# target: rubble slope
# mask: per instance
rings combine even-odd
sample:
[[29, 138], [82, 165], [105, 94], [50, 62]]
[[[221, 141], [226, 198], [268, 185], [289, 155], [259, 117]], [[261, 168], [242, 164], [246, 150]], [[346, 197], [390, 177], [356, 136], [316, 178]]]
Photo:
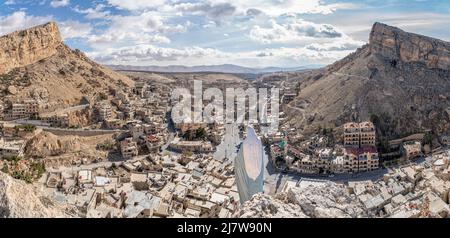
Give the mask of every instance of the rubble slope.
[[350, 195], [344, 185], [329, 182], [320, 186], [309, 186], [305, 188], [299, 188], [297, 187], [291, 188], [286, 192], [278, 194], [274, 198], [268, 195], [258, 194], [244, 204], [236, 216], [243, 218], [257, 217], [262, 218], [350, 218], [371, 217], [364, 209], [363, 205], [354, 197]]

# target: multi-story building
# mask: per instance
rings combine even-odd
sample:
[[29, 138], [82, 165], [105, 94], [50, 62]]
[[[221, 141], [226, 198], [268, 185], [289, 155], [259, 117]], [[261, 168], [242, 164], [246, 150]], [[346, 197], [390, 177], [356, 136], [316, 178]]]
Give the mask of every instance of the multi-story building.
[[119, 119], [108, 119], [104, 121], [104, 125], [109, 129], [120, 129], [124, 126], [125, 122]]
[[349, 147], [355, 147], [376, 146], [376, 133], [374, 124], [372, 122], [368, 122], [356, 123], [352, 122], [344, 125], [344, 146]]
[[25, 146], [25, 142], [22, 140], [6, 141], [2, 138], [0, 138], [0, 158], [5, 158], [18, 157], [23, 156]]
[[344, 125], [344, 146], [349, 147], [359, 147], [360, 139], [360, 128], [358, 123], [355, 123], [351, 122], [353, 123], [348, 123]]
[[138, 146], [136, 142], [130, 137], [131, 138], [127, 138], [120, 142], [120, 146], [122, 155], [123, 158], [128, 159], [129, 159], [138, 155]]
[[136, 141], [137, 140], [142, 136], [144, 135], [144, 126], [140, 124], [137, 124], [133, 126], [130, 131], [134, 140]]
[[289, 168], [293, 170], [296, 172], [304, 174], [315, 174], [319, 173], [319, 170], [316, 165], [316, 162], [313, 157], [309, 155], [305, 155], [305, 156], [299, 159], [292, 164], [294, 165]]
[[16, 119], [29, 118], [36, 118], [38, 117], [39, 109], [39, 103], [35, 100], [26, 100], [22, 103], [14, 103], [12, 104], [12, 108], [11, 115], [12, 113], [12, 118]]
[[68, 127], [73, 126], [70, 124], [69, 115], [66, 113], [63, 113], [59, 114], [53, 114], [41, 115], [40, 117], [41, 121], [42, 121], [49, 124], [50, 126], [55, 127]]
[[418, 141], [415, 141], [411, 142], [407, 142], [403, 144], [403, 149], [404, 155], [406, 158], [407, 159], [413, 159], [419, 157], [421, 154], [422, 156], [422, 146], [420, 142]]
[[206, 123], [187, 123], [183, 122], [181, 123], [177, 123], [175, 124], [175, 128], [181, 131], [181, 133], [184, 133], [188, 131], [194, 131], [201, 128], [206, 128]]
[[112, 108], [109, 102], [105, 101], [100, 101], [102, 102], [97, 103], [96, 108], [98, 118], [100, 121], [104, 121], [108, 120], [112, 118]]
[[206, 153], [213, 152], [213, 147], [210, 141], [184, 141], [174, 140], [169, 146], [169, 148], [175, 151], [182, 152], [184, 152]]
[[375, 127], [373, 123], [371, 122], [363, 122], [359, 124], [360, 130], [360, 147], [371, 146], [375, 146], [376, 144], [376, 136]]
[[27, 112], [26, 114], [27, 108], [28, 107], [24, 104], [22, 103], [13, 103], [12, 106], [12, 117], [16, 119], [26, 118], [27, 116]]
[[344, 149], [343, 163], [343, 168], [344, 172], [353, 173], [375, 170], [379, 168], [379, 158], [378, 153], [376, 147], [352, 148], [348, 147]]

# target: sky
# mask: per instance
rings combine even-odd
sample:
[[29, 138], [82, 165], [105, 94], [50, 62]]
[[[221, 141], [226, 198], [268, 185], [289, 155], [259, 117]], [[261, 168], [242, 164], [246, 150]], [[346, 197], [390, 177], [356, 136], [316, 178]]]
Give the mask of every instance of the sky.
[[450, 41], [450, 0], [265, 0], [72, 0], [0, 0], [0, 35], [52, 21], [57, 21], [64, 40], [70, 47], [82, 50], [90, 57], [99, 63], [146, 66], [151, 65], [165, 66], [170, 65], [207, 65], [230, 64], [259, 68], [272, 66], [281, 67], [297, 67], [311, 65], [326, 65], [344, 57], [366, 43], [373, 23], [378, 21], [401, 28], [405, 30]]

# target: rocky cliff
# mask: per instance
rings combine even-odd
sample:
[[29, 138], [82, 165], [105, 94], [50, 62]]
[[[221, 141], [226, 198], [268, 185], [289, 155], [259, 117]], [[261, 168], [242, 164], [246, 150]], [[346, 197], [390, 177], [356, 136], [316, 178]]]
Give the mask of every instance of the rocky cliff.
[[0, 100], [19, 101], [26, 99], [35, 99], [41, 101], [46, 110], [51, 111], [85, 103], [85, 99], [95, 100], [101, 95], [107, 93], [112, 89], [126, 89], [134, 84], [132, 80], [125, 76], [115, 72], [92, 61], [81, 50], [74, 50], [63, 43], [56, 23], [48, 23], [39, 26], [7, 35], [0, 38], [0, 93]]
[[377, 54], [390, 59], [408, 63], [420, 63], [425, 65], [429, 68], [433, 68], [446, 70], [450, 70], [450, 43], [428, 37], [412, 33], [408, 33], [397, 28], [380, 23], [375, 23], [372, 29], [369, 42], [370, 48], [370, 53]]
[[51, 22], [44, 25], [38, 26], [22, 31], [18, 31], [5, 36], [0, 37], [0, 74], [6, 73], [13, 69], [13, 68], [25, 66], [39, 61], [39, 60], [47, 58], [57, 53], [57, 49], [62, 43], [61, 37], [56, 23]]
[[391, 138], [397, 138], [403, 135], [430, 129], [438, 133], [450, 133], [450, 60], [450, 43], [428, 37], [406, 32], [394, 27], [379, 23], [375, 23], [371, 32], [369, 43], [343, 59], [309, 76], [300, 79], [299, 95], [287, 108], [289, 126], [298, 128], [306, 134], [315, 133], [319, 127], [337, 127], [349, 121], [357, 121], [373, 119], [377, 119], [377, 126], [380, 130], [381, 135]]
[[54, 203], [48, 198], [44, 196], [31, 185], [19, 180], [16, 180], [5, 174], [0, 171], [0, 218], [44, 218], [67, 217], [72, 217], [70, 210]]

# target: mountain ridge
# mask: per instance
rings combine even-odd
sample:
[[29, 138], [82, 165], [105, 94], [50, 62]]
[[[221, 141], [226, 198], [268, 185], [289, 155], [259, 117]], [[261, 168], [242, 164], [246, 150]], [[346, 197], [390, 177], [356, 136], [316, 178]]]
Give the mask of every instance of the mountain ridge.
[[108, 93], [110, 88], [121, 89], [132, 87], [134, 83], [131, 79], [97, 63], [88, 58], [81, 50], [74, 50], [63, 43], [58, 26], [54, 21], [45, 24], [8, 34], [0, 37], [0, 79], [2, 83], [0, 87], [0, 103], [8, 105], [30, 99], [38, 101], [44, 110], [51, 110], [78, 105], [87, 99], [94, 101], [99, 95]]
[[179, 65], [159, 66], [143, 66], [121, 65], [106, 65], [114, 70], [131, 71], [146, 71], [151, 72], [174, 73], [187, 73], [204, 72], [227, 73], [257, 74], [267, 73], [282, 72], [286, 72], [299, 71], [309, 69], [319, 68], [323, 65], [316, 65], [304, 66], [288, 68], [279, 67], [275, 67], [253, 68], [230, 64], [224, 64], [220, 65], [210, 65], [188, 66]]
[[450, 132], [450, 64], [447, 60], [450, 44], [441, 40], [406, 32], [398, 28], [379, 23], [375, 23], [371, 32], [369, 43], [346, 57], [328, 66], [322, 70], [317, 70], [313, 76], [301, 80], [297, 98], [287, 108], [291, 118], [287, 123], [296, 128], [300, 129], [306, 134], [315, 133], [319, 127], [338, 127], [349, 121], [360, 121], [378, 119], [378, 126], [381, 135], [390, 138], [426, 130], [431, 130], [437, 134]]

